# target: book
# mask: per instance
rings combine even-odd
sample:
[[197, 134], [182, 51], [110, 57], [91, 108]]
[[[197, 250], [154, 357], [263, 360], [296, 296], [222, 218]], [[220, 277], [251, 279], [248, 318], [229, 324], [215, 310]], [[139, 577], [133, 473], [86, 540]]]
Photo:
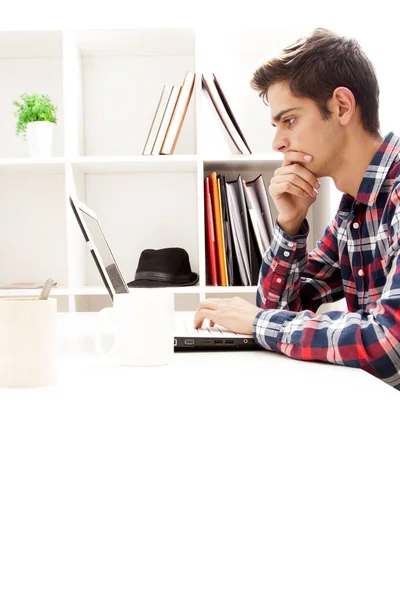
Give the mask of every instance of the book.
[[227, 195], [226, 178], [224, 174], [218, 175], [220, 183], [221, 197], [221, 201], [223, 209], [223, 220], [226, 225], [225, 232], [225, 240], [227, 240], [226, 247], [226, 257], [228, 276], [228, 285], [232, 286], [237, 285], [241, 285], [241, 278], [239, 270], [237, 252], [234, 241], [234, 233], [233, 229], [234, 225], [231, 221], [228, 199]]
[[239, 197], [239, 203], [244, 232], [245, 232], [245, 237], [247, 253], [249, 262], [249, 273], [250, 285], [257, 283], [261, 261], [261, 256], [258, 251], [256, 237], [249, 214], [245, 197], [244, 186], [242, 177], [239, 175], [236, 180], [237, 184], [237, 189]]
[[173, 85], [162, 119], [154, 144], [151, 153], [153, 155], [159, 155], [174, 111], [180, 93], [181, 87], [180, 85]]
[[258, 228], [255, 222], [255, 215], [248, 210], [245, 194], [245, 187], [241, 176], [239, 174], [236, 180], [227, 182], [227, 187], [229, 191], [231, 205], [234, 225], [236, 232], [237, 257], [242, 266], [241, 271], [241, 283], [244, 285], [255, 285], [258, 281], [262, 257], [262, 254], [260, 246], [262, 240], [258, 238]]
[[164, 140], [160, 153], [164, 155], [169, 155], [173, 154], [182, 126], [193, 91], [195, 79], [195, 73], [190, 72], [186, 72], [175, 107]]
[[234, 115], [229, 107], [229, 113], [226, 108], [227, 101], [224, 95], [224, 101], [223, 101], [216, 86], [214, 79], [214, 75], [202, 74], [202, 85], [209, 97], [227, 132], [238, 150], [242, 154], [251, 154], [251, 152], [242, 138], [235, 125], [236, 120], [232, 121], [230, 114]]
[[263, 254], [262, 249], [262, 245], [261, 240], [259, 236], [259, 232], [254, 212], [250, 212], [247, 205], [246, 209], [248, 212], [248, 216], [249, 238], [250, 243], [249, 250], [251, 273], [251, 285], [256, 285], [258, 282], [260, 270]]
[[260, 206], [256, 191], [253, 186], [248, 186], [247, 181], [243, 181], [246, 201], [248, 207], [249, 213], [254, 215], [254, 219], [257, 225], [259, 235], [258, 237], [262, 245], [262, 254], [270, 245], [270, 240], [267, 231], [265, 222]]
[[145, 144], [142, 155], [151, 155], [156, 138], [162, 122], [163, 118], [173, 86], [171, 85], [164, 85], [162, 89], [160, 97], [158, 103]]
[[254, 209], [249, 208], [249, 206], [247, 206], [251, 224], [257, 245], [259, 255], [262, 257], [265, 251], [261, 238], [259, 229], [257, 221], [257, 217], [255, 213]]
[[262, 174], [261, 173], [258, 177], [251, 181], [246, 181], [247, 188], [254, 188], [259, 204], [265, 224], [270, 243], [273, 236], [274, 225], [271, 211], [270, 206], [270, 201]]
[[218, 284], [222, 286], [227, 286], [227, 270], [225, 249], [224, 232], [222, 217], [221, 204], [216, 172], [212, 172], [210, 175], [210, 186], [215, 230], [217, 257]]
[[228, 114], [233, 124], [237, 130], [248, 150], [251, 155], [251, 150], [244, 136], [234, 115], [223, 91], [214, 73], [212, 75], [215, 86], [218, 92]]
[[242, 225], [241, 225], [239, 212], [237, 206], [237, 199], [235, 191], [231, 185], [226, 182], [227, 202], [228, 208], [230, 215], [230, 221], [234, 253], [238, 275], [238, 279], [235, 281], [235, 285], [248, 285], [249, 283], [242, 251], [243, 245], [243, 232], [241, 231]]
[[224, 233], [225, 251], [227, 271], [227, 285], [233, 285], [233, 281], [234, 277], [233, 273], [232, 236], [231, 225], [230, 225], [226, 194], [226, 187], [223, 174], [217, 174], [218, 187], [221, 204], [221, 211]]
[[244, 198], [244, 194], [241, 188], [241, 179], [239, 175], [236, 180], [230, 181], [226, 181], [227, 196], [230, 213], [233, 237], [242, 285], [251, 285], [251, 270], [250, 255], [249, 251], [250, 247], [249, 231], [248, 226], [247, 213]]
[[214, 286], [218, 286], [217, 270], [216, 247], [214, 223], [213, 220], [212, 206], [209, 177], [205, 177], [205, 210], [206, 232], [206, 244], [208, 263], [207, 261], [209, 279], [208, 283]]

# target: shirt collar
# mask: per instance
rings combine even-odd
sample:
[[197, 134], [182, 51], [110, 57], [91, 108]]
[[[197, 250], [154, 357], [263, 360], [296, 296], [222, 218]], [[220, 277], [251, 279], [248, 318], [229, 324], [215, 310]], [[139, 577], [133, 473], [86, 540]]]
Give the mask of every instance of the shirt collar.
[[[392, 132], [387, 134], [373, 158], [367, 170], [361, 183], [355, 199], [358, 202], [371, 206], [374, 204], [383, 184], [392, 165], [395, 160], [400, 160], [400, 138]], [[350, 199], [354, 200], [353, 196], [345, 195]]]

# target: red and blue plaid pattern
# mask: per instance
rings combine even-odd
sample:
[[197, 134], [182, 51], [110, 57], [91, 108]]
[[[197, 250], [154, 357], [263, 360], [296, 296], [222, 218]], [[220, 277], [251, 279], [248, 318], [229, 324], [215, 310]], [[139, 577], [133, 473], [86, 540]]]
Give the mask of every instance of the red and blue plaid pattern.
[[[257, 294], [257, 305], [261, 310], [253, 323], [253, 336], [259, 344], [267, 349], [281, 352], [295, 359], [329, 362], [364, 369], [400, 391], [400, 138], [390, 132], [385, 138], [367, 170], [356, 197], [344, 193], [337, 213], [314, 250], [307, 254], [308, 223], [305, 219], [298, 235], [291, 239], [276, 223], [271, 247], [264, 255]], [[316, 315], [316, 311], [322, 303], [333, 302], [344, 297], [347, 303], [347, 311], [336, 310]]]

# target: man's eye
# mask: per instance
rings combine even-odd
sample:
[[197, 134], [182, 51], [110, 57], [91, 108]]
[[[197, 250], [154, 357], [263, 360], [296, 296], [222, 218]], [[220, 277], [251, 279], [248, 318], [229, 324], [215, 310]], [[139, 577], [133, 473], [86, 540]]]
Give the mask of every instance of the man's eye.
[[288, 123], [290, 128], [290, 126], [292, 126], [295, 120], [295, 118], [289, 118], [291, 119], [286, 119], [282, 122], [287, 123]]

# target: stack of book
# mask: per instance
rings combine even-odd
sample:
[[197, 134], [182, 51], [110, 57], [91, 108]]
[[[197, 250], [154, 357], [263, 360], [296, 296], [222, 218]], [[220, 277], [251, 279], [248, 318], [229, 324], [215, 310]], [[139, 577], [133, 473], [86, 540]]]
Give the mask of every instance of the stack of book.
[[181, 85], [164, 85], [159, 100], [145, 144], [143, 155], [168, 155], [173, 154], [187, 110], [194, 86], [195, 78], [195, 73], [187, 72]]
[[259, 272], [263, 255], [270, 245], [273, 233], [273, 222], [268, 195], [262, 174], [251, 181], [243, 180], [240, 175], [234, 180], [228, 181], [225, 175], [212, 172], [205, 180], [205, 209], [207, 284], [216, 286], [245, 285], [254, 285], [258, 283]]
[[[173, 154], [182, 126], [193, 91], [195, 79], [195, 73], [187, 72], [181, 85], [164, 85], [153, 118], [143, 151], [143, 155], [168, 155]], [[241, 130], [219, 82], [214, 73], [210, 74], [202, 74], [202, 87], [220, 119], [230, 139], [241, 154], [251, 154], [250, 148]]]

